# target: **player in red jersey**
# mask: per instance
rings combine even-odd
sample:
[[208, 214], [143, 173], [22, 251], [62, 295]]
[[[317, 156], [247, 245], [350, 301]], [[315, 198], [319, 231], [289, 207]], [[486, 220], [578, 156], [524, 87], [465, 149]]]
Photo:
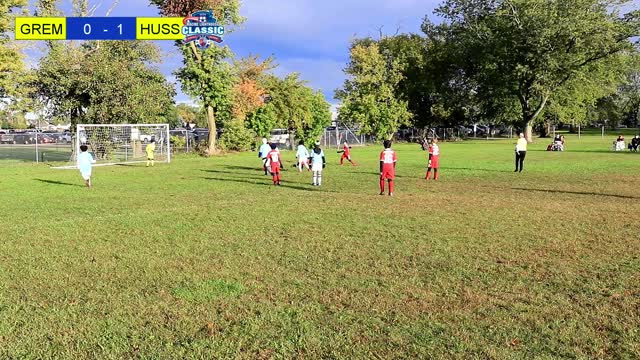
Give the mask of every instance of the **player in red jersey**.
[[438, 180], [439, 161], [440, 153], [437, 138], [434, 138], [428, 150], [429, 152], [428, 167], [425, 179], [429, 180], [432, 168], [434, 172], [433, 180]]
[[391, 149], [391, 140], [384, 140], [384, 151], [381, 152], [380, 157], [380, 188], [381, 190], [380, 195], [384, 195], [385, 191], [385, 180], [388, 180], [389, 186], [389, 196], [393, 196], [394, 186], [393, 181], [395, 177], [395, 168], [397, 160], [396, 152]]
[[338, 151], [338, 153], [342, 153], [342, 155], [340, 159], [340, 165], [343, 165], [344, 160], [346, 159], [354, 166], [357, 164], [353, 161], [352, 160], [350, 154], [350, 150], [351, 148], [346, 141], [345, 141], [343, 145], [343, 149], [340, 151]]
[[271, 151], [267, 155], [267, 168], [271, 168], [271, 173], [274, 185], [281, 186], [281, 178], [280, 174], [281, 168], [283, 168], [280, 151], [277, 149], [277, 145], [273, 142], [271, 145]]

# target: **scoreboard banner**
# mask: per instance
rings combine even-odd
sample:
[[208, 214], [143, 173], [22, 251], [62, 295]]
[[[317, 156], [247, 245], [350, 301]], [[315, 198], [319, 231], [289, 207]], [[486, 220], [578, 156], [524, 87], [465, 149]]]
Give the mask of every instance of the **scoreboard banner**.
[[212, 11], [197, 11], [187, 18], [175, 17], [21, 17], [15, 18], [15, 40], [182, 40], [186, 43], [194, 42], [199, 49], [207, 49], [212, 42], [221, 43], [225, 28], [217, 23]]

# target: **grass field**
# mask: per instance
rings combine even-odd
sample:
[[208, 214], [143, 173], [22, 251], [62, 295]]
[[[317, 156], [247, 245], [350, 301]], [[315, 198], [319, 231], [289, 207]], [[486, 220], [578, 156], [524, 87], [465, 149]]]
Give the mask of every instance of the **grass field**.
[[[253, 153], [212, 158], [178, 157], [171, 165], [99, 167], [94, 170], [94, 190], [86, 191], [77, 172], [27, 164], [0, 167], [0, 354], [0, 358], [34, 358], [103, 359], [138, 358], [178, 359], [185, 358], [333, 358], [337, 359], [392, 358], [596, 358], [627, 359], [640, 358], [640, 154], [610, 153], [610, 139], [568, 137], [567, 153], [545, 152], [546, 140], [530, 146], [524, 173], [514, 175], [512, 141], [441, 143], [441, 181], [424, 182], [425, 154], [415, 145], [397, 145], [399, 159], [395, 198], [378, 196], [377, 161], [380, 147], [354, 148], [353, 155], [359, 167], [337, 167], [338, 154], [330, 150], [322, 188], [311, 187], [309, 173], [283, 172], [284, 185], [275, 189], [257, 168], [260, 163]], [[293, 153], [284, 154], [290, 167]]]

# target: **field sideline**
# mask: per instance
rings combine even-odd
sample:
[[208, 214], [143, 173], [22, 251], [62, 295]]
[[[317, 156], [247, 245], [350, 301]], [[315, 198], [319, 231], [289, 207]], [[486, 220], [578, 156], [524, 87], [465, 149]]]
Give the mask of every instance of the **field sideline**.
[[513, 174], [513, 140], [441, 143], [441, 180], [424, 182], [426, 155], [417, 145], [395, 145], [399, 159], [395, 198], [378, 196], [378, 159], [382, 146], [354, 147], [352, 156], [361, 166], [339, 166], [336, 150], [327, 150], [328, 162], [321, 189], [312, 187], [310, 173], [298, 174], [291, 166], [295, 154], [286, 151], [282, 187], [276, 188], [258, 169], [260, 163], [254, 152], [206, 159], [180, 155], [171, 165], [101, 167], [94, 169], [93, 191], [86, 191], [76, 170], [53, 170], [41, 164], [0, 165], [0, 204], [3, 216], [0, 232], [0, 358], [118, 359], [123, 358], [337, 358], [636, 358], [640, 357], [640, 154], [610, 152], [610, 138], [569, 136], [566, 153], [544, 151], [549, 140], [538, 140], [529, 150], [523, 174]]

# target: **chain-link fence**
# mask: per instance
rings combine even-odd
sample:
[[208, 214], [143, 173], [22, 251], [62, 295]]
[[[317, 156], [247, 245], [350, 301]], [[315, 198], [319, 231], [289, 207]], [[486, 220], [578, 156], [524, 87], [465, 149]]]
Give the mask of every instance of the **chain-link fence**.
[[342, 147], [343, 142], [346, 142], [351, 145], [365, 145], [374, 143], [375, 139], [373, 136], [358, 134], [354, 131], [348, 128], [338, 127], [340, 128], [326, 128], [320, 139], [321, 145], [326, 148], [330, 148], [334, 147], [337, 148]]
[[32, 130], [8, 129], [2, 129], [0, 132], [0, 160], [10, 160], [22, 162], [66, 162], [71, 160], [73, 148], [73, 137], [71, 133], [67, 132], [43, 132]]

